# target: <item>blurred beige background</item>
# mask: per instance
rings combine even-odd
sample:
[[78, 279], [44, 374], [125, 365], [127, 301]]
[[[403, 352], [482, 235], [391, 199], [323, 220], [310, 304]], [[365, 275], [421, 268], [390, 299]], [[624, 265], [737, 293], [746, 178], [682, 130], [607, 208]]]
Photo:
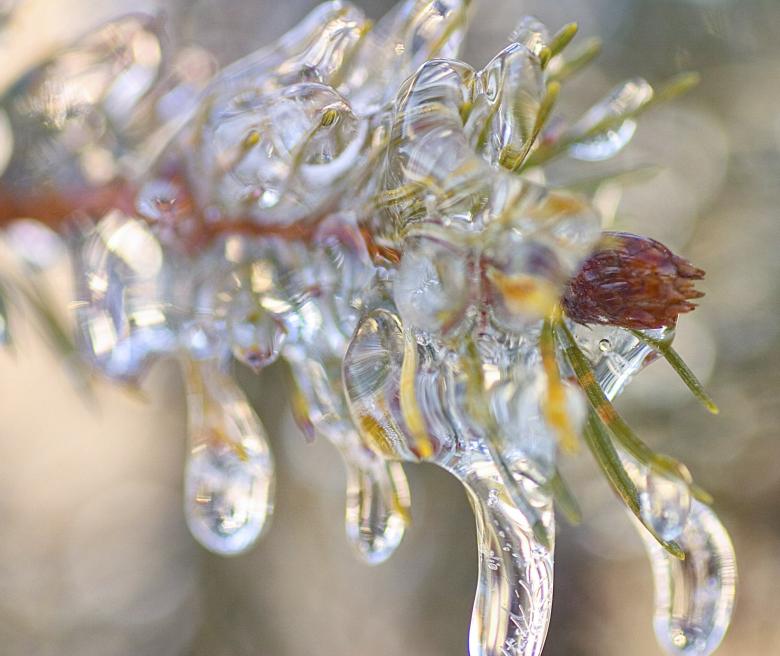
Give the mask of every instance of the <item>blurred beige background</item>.
[[[74, 392], [63, 371], [30, 331], [18, 326], [15, 352], [0, 352], [0, 656], [336, 656], [463, 655], [475, 579], [475, 541], [468, 503], [456, 482], [432, 466], [408, 467], [414, 499], [414, 525], [396, 557], [373, 570], [354, 561], [342, 533], [343, 473], [335, 453], [322, 441], [307, 446], [292, 422], [280, 383], [287, 373], [278, 365], [255, 377], [241, 370], [240, 377], [270, 431], [280, 477], [273, 529], [251, 554], [226, 561], [204, 553], [188, 537], [181, 513], [180, 488], [184, 450], [184, 405], [180, 380], [172, 366], [158, 366], [145, 385], [145, 402], [107, 385], [98, 388], [98, 410], [88, 407]], [[777, 435], [780, 308], [780, 186], [780, 4], [774, 0], [481, 0], [463, 58], [479, 66], [501, 48], [520, 13], [534, 13], [554, 28], [576, 19], [584, 36], [602, 35], [607, 47], [596, 68], [577, 80], [564, 98], [564, 109], [574, 116], [624, 77], [639, 74], [654, 82], [691, 67], [703, 73], [702, 85], [683, 100], [646, 116], [623, 162], [658, 162], [668, 167], [653, 180], [626, 192], [617, 212], [615, 225], [662, 239], [708, 271], [702, 308], [681, 321], [678, 348], [707, 382], [723, 411], [718, 419], [704, 415], [662, 363], [655, 364], [631, 388], [620, 405], [648, 442], [687, 461], [699, 481], [716, 495], [718, 511], [734, 536], [742, 583], [733, 627], [720, 652], [723, 656], [759, 656], [776, 652], [780, 640], [780, 440]], [[584, 525], [559, 531], [554, 612], [545, 656], [648, 656], [660, 654], [651, 631], [652, 597], [650, 574], [640, 543], [586, 453], [564, 465], [585, 508]], [[297, 21], [315, 3], [301, 0], [175, 0], [166, 4], [176, 40], [207, 45], [225, 62], [267, 42]], [[0, 41], [4, 79], [9, 79], [52, 47], [116, 11], [120, 1], [23, 0]], [[51, 277], [64, 304], [68, 298], [66, 262]], [[362, 4], [375, 17], [391, 3], [365, 0]]]

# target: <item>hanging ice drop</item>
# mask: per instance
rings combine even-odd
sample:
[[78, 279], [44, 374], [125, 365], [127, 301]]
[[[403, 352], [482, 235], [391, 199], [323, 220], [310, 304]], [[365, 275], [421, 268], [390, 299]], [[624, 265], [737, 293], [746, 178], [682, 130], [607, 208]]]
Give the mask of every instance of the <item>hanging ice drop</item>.
[[410, 516], [410, 495], [407, 481], [400, 463], [383, 461], [373, 454], [365, 454], [366, 462], [358, 464], [343, 451], [347, 472], [346, 529], [348, 539], [365, 562], [374, 565], [384, 562], [393, 554], [403, 538]]
[[640, 530], [650, 557], [655, 581], [656, 594], [654, 626], [658, 642], [672, 655], [710, 656], [722, 640], [729, 625], [735, 599], [737, 573], [733, 546], [726, 531], [712, 510], [701, 502], [693, 500], [689, 518], [682, 533], [676, 540], [685, 553], [685, 561], [672, 556], [664, 549], [644, 530]]
[[184, 371], [187, 388], [189, 447], [185, 476], [185, 512], [189, 528], [195, 538], [208, 550], [221, 555], [237, 555], [250, 548], [263, 531], [273, 507], [274, 476], [272, 459], [262, 424], [241, 391], [228, 375], [221, 371], [217, 362], [185, 360]]

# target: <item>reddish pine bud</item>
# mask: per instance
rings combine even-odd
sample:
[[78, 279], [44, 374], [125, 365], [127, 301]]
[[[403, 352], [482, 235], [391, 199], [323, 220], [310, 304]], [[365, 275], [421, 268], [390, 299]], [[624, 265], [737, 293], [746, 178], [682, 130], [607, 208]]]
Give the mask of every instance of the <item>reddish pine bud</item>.
[[655, 240], [627, 233], [605, 232], [599, 245], [570, 281], [562, 300], [563, 307], [568, 317], [579, 323], [609, 324], [631, 329], [648, 329], [674, 325], [679, 314], [691, 311], [697, 306], [690, 301], [704, 295], [694, 288], [694, 281], [704, 278], [704, 272], [670, 251], [667, 247]]

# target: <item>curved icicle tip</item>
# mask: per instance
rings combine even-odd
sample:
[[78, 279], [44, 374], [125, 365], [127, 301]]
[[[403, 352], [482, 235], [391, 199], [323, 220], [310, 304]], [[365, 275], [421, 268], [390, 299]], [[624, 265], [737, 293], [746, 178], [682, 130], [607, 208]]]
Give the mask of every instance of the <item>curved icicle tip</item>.
[[697, 500], [693, 500], [689, 518], [677, 541], [686, 556], [683, 561], [670, 556], [644, 528], [638, 527], [651, 561], [655, 586], [655, 609], [654, 628], [659, 643], [671, 656], [710, 656], [720, 644], [730, 624], [735, 601], [737, 573], [734, 549], [727, 532], [712, 509]]
[[[516, 506], [505, 488], [496, 465], [488, 460], [470, 466], [466, 471], [456, 473], [466, 487], [476, 520], [478, 547], [478, 580], [469, 635], [469, 656], [538, 656], [542, 651], [547, 634], [552, 604], [553, 570], [553, 546], [543, 546], [534, 536], [534, 529], [529, 520]], [[543, 518], [551, 542], [555, 530], [551, 499], [538, 488], [528, 490], [527, 498]], [[520, 480], [521, 487], [531, 485], [530, 481]]]

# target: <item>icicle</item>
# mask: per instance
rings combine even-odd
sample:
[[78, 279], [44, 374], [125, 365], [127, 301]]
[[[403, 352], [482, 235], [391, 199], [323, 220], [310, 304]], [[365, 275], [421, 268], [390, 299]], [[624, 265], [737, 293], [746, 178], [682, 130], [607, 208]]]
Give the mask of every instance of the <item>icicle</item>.
[[[516, 472], [526, 465], [527, 456], [520, 452], [500, 453], [489, 444], [486, 427], [481, 421], [473, 424], [467, 413], [469, 389], [475, 389], [475, 380], [464, 376], [463, 365], [454, 364], [463, 356], [445, 349], [435, 357], [404, 329], [391, 299], [383, 295], [380, 283], [346, 353], [344, 364], [345, 387], [350, 408], [366, 442], [385, 457], [410, 461], [425, 459], [446, 469], [464, 484], [473, 507], [477, 526], [479, 558], [479, 575], [469, 639], [471, 656], [535, 656], [541, 653], [547, 630], [552, 600], [553, 540], [554, 529], [551, 499], [531, 479]], [[424, 456], [421, 432], [431, 450]], [[410, 359], [410, 340], [418, 354]]]
[[[534, 530], [527, 516], [513, 503], [495, 463], [488, 461], [470, 463], [459, 475], [467, 490], [476, 517], [479, 562], [478, 581], [469, 636], [469, 656], [538, 656], [542, 652], [547, 632], [552, 604], [553, 580], [553, 547], [541, 544], [534, 536]], [[551, 541], [554, 534], [554, 520], [551, 500], [533, 487], [529, 480], [519, 477], [519, 484], [527, 489], [526, 499], [538, 510]]]
[[359, 556], [370, 565], [380, 564], [391, 556], [402, 541], [406, 527], [410, 520], [410, 497], [408, 485], [401, 464], [396, 462], [385, 462], [364, 450], [360, 464], [354, 458], [344, 454], [347, 476], [346, 530], [348, 538]]
[[685, 553], [685, 560], [680, 560], [668, 554], [644, 529], [640, 530], [650, 557], [655, 581], [656, 593], [654, 628], [660, 644], [672, 655], [708, 656], [718, 647], [729, 625], [734, 604], [737, 578], [734, 549], [726, 531], [712, 510], [701, 502], [693, 500], [689, 518], [682, 533], [675, 539]]
[[328, 375], [326, 366], [316, 360], [315, 353], [309, 351], [303, 359], [292, 348], [289, 358], [299, 397], [299, 412], [311, 426], [312, 430], [325, 436], [339, 451], [346, 470], [346, 535], [356, 554], [369, 565], [377, 565], [387, 560], [401, 543], [411, 515], [411, 502], [409, 488], [401, 463], [386, 461], [367, 448], [350, 418], [339, 379], [334, 380]]
[[216, 361], [201, 361], [185, 360], [184, 371], [187, 388], [189, 448], [185, 477], [185, 512], [190, 531], [205, 548], [220, 555], [237, 555], [249, 549], [261, 534], [272, 511], [274, 483], [273, 462], [262, 424], [237, 385], [220, 368]]

